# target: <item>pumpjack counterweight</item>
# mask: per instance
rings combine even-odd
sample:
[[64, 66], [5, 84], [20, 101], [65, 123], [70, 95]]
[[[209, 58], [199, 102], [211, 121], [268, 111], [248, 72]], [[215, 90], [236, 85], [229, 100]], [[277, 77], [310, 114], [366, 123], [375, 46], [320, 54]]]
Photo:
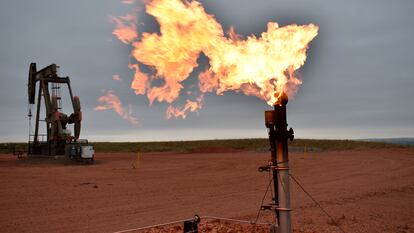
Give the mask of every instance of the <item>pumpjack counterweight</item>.
[[[79, 97], [73, 95], [69, 77], [60, 77], [57, 72], [58, 67], [55, 63], [37, 71], [36, 63], [31, 63], [29, 68], [28, 87], [28, 101], [31, 106], [36, 105], [35, 127], [34, 134], [29, 133], [28, 156], [35, 156], [39, 155], [48, 156], [64, 155], [74, 160], [80, 160], [93, 161], [94, 155], [94, 148], [84, 139], [79, 139], [81, 128], [82, 115], [80, 101]], [[62, 84], [66, 84], [69, 92], [71, 105], [73, 109], [73, 113], [67, 115], [61, 111], [62, 107], [61, 102], [60, 89]], [[46, 122], [46, 135], [39, 134], [40, 125], [40, 121]], [[42, 99], [43, 99], [45, 111], [45, 118], [41, 120], [41, 115]], [[69, 124], [73, 124], [74, 134], [72, 134], [68, 127]], [[28, 116], [31, 117], [31, 111]]]

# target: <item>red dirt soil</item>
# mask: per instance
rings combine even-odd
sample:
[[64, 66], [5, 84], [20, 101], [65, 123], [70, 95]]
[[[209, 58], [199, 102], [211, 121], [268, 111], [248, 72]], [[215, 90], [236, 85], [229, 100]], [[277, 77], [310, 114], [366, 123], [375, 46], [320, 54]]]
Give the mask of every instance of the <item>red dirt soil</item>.
[[[69, 164], [63, 160], [27, 159], [19, 160], [9, 155], [0, 155], [0, 232], [113, 232], [155, 224], [190, 218], [195, 214], [251, 220], [255, 217], [268, 182], [268, 174], [256, 172], [258, 167], [266, 164], [270, 156], [268, 153], [242, 152], [232, 153], [207, 153], [187, 154], [151, 153], [141, 154], [138, 160], [136, 154], [129, 153], [97, 154], [95, 165], [85, 165]], [[330, 221], [324, 214], [295, 184], [291, 182], [292, 202], [293, 206], [292, 219], [295, 232], [341, 232], [335, 225], [338, 225], [347, 232], [396, 232], [403, 233], [414, 232], [414, 149], [390, 149], [386, 150], [338, 151], [307, 153], [290, 153], [291, 172], [334, 218], [337, 223]], [[251, 224], [230, 224], [224, 221], [209, 223], [202, 221], [201, 228], [207, 232], [253, 232]], [[271, 213], [262, 213], [259, 222], [269, 222], [272, 218]], [[180, 226], [169, 227], [165, 232], [180, 232]], [[150, 232], [162, 231], [158, 229]]]

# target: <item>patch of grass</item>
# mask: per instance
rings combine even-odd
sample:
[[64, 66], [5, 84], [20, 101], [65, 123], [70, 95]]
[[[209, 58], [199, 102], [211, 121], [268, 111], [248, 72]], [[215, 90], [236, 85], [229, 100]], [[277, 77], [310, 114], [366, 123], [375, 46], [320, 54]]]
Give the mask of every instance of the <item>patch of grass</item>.
[[28, 149], [27, 143], [0, 143], [0, 153], [7, 154], [13, 154], [21, 152], [23, 153], [27, 152], [27, 147]]
[[380, 142], [371, 142], [352, 140], [328, 140], [306, 139], [299, 139], [289, 143], [289, 146], [303, 148], [306, 146], [308, 148], [314, 148], [319, 149], [324, 151], [329, 150], [345, 150], [366, 149], [377, 149], [400, 148], [407, 148], [408, 146], [399, 145], [395, 144]]
[[[182, 141], [148, 142], [96, 142], [92, 143], [96, 152], [172, 152], [181, 153], [204, 152], [208, 153], [215, 152], [248, 151], [268, 151], [269, 147], [269, 141], [265, 138], [260, 139], [239, 139], [217, 140]], [[379, 142], [372, 142], [348, 140], [327, 140], [305, 139], [296, 139], [292, 142], [289, 142], [290, 150], [295, 151], [304, 151], [302, 150], [313, 151], [342, 150], [375, 149], [400, 148], [404, 148], [408, 147], [394, 144]], [[13, 153], [13, 147], [17, 151], [23, 151], [27, 150], [27, 143], [2, 143], [0, 146], [0, 153]]]
[[[229, 140], [211, 140], [189, 141], [145, 142], [99, 142], [93, 143], [96, 151], [101, 152], [176, 152], [180, 153], [203, 152], [219, 152], [242, 151], [269, 151], [269, 143], [268, 139], [231, 139]], [[325, 140], [303, 139], [298, 139], [288, 143], [291, 150], [305, 150], [312, 151], [319, 150], [319, 151], [336, 150], [374, 149], [397, 148], [406, 148], [403, 146], [393, 144], [376, 142], [369, 142], [346, 140]]]

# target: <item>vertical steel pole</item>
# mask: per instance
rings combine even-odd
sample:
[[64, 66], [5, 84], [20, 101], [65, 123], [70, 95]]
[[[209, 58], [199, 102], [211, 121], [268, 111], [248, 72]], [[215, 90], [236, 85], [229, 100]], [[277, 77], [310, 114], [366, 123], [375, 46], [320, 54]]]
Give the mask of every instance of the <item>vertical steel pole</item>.
[[[276, 139], [275, 118], [275, 111], [271, 110], [272, 111], [265, 111], [265, 124], [268, 129], [269, 142], [270, 146], [271, 156], [271, 167], [276, 166], [277, 162], [277, 156]], [[278, 196], [278, 171], [274, 169], [272, 169], [273, 183], [274, 196], [272, 200], [272, 202], [273, 206], [277, 207], [279, 205]], [[276, 207], [276, 209], [274, 209], [275, 213], [275, 219], [278, 225], [280, 221], [279, 218], [279, 212]]]
[[268, 129], [271, 154], [272, 159], [270, 165], [259, 167], [259, 172], [266, 171], [271, 171], [273, 176], [273, 183], [275, 194], [271, 204], [267, 205], [262, 205], [261, 210], [274, 210], [276, 217], [276, 223], [270, 227], [270, 233], [292, 233], [290, 196], [289, 183], [288, 147], [288, 139], [293, 140], [293, 129], [287, 130], [287, 122], [286, 105], [288, 101], [288, 97], [283, 92], [281, 96], [277, 95], [278, 99], [274, 106], [274, 110], [265, 111], [265, 124]]
[[280, 221], [279, 224], [280, 233], [292, 233], [291, 216], [290, 194], [289, 183], [289, 175], [288, 152], [288, 139], [293, 140], [293, 130], [287, 130], [286, 109], [287, 100], [287, 96], [283, 94], [280, 98], [280, 101], [274, 106], [276, 119], [275, 118], [276, 130], [276, 142], [277, 160], [277, 164], [276, 168], [278, 172], [278, 194], [279, 204], [278, 208]]

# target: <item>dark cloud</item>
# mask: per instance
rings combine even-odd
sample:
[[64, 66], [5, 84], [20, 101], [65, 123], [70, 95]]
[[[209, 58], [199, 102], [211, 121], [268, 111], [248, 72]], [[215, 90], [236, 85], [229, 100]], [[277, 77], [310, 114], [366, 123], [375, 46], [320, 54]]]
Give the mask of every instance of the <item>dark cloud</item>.
[[[16, 0], [0, 2], [0, 104], [1, 108], [0, 141], [22, 141], [27, 139], [28, 127], [26, 114], [27, 104], [26, 88], [28, 64], [37, 61], [39, 68], [54, 62], [61, 66], [61, 75], [70, 75], [75, 93], [81, 97], [84, 114], [84, 127], [83, 136], [95, 140], [164, 140], [235, 137], [266, 137], [266, 131], [263, 125], [263, 110], [270, 108], [262, 101], [235, 93], [226, 93], [222, 96], [206, 95], [204, 106], [197, 114], [189, 114], [186, 120], [164, 120], [165, 104], [156, 103], [150, 108], [145, 97], [136, 95], [128, 88], [133, 74], [127, 67], [130, 48], [116, 40], [111, 33], [113, 26], [107, 18], [111, 15], [122, 15], [129, 11], [128, 7], [116, 1], [66, 1], [46, 0], [32, 1]], [[277, 21], [280, 25], [314, 23], [320, 26], [319, 36], [310, 44], [307, 63], [300, 71], [304, 82], [297, 95], [288, 105], [289, 123], [296, 131], [297, 137], [330, 138], [352, 138], [414, 136], [414, 79], [411, 71], [414, 58], [414, 48], [412, 44], [414, 17], [414, 3], [410, 1], [273, 1], [208, 0], [202, 2], [208, 13], [213, 14], [227, 31], [232, 24], [238, 33], [245, 35], [258, 34], [266, 30], [267, 21]], [[125, 105], [131, 105], [142, 126], [136, 130], [112, 111], [93, 111], [99, 96], [103, 94], [101, 89], [114, 90]], [[145, 15], [141, 5], [139, 30], [157, 32], [159, 27], [154, 19]], [[123, 81], [117, 83], [111, 79], [113, 74], [119, 74]], [[187, 82], [195, 82], [196, 72]], [[201, 58], [200, 69], [207, 63]]]

